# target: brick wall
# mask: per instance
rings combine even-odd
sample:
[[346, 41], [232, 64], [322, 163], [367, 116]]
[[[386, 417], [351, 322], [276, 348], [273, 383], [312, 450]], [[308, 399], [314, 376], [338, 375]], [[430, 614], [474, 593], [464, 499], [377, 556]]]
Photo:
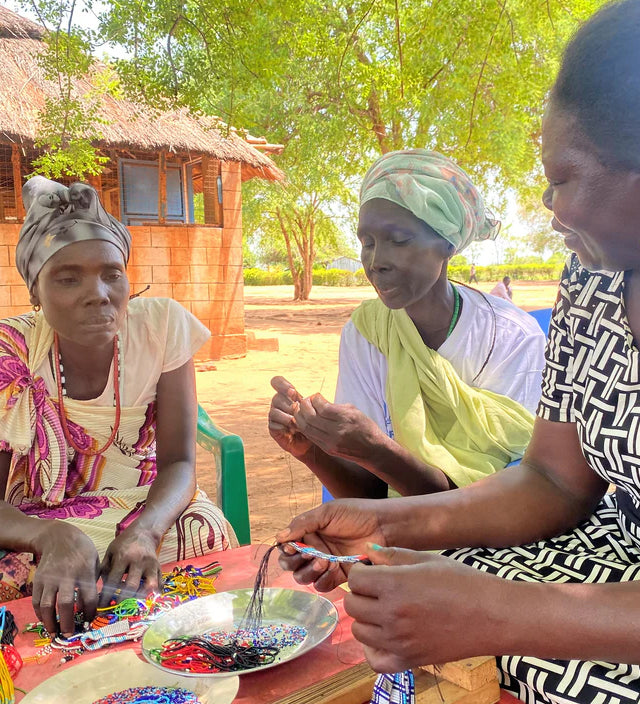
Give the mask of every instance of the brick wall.
[[[211, 330], [212, 336], [195, 357], [200, 360], [215, 359], [246, 354], [247, 346], [244, 324], [243, 274], [242, 269], [242, 231], [240, 163], [222, 163], [223, 199], [223, 228], [197, 225], [153, 226], [131, 226], [133, 245], [128, 271], [133, 293], [150, 284], [151, 288], [146, 295], [174, 298], [195, 315]], [[27, 312], [30, 307], [27, 289], [15, 266], [15, 251], [20, 225], [0, 224], [0, 318]]]

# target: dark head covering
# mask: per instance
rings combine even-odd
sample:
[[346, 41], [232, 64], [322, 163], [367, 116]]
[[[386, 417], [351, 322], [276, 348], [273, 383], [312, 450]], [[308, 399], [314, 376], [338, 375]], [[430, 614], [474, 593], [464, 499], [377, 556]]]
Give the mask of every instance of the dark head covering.
[[75, 242], [91, 240], [102, 240], [114, 244], [122, 253], [126, 265], [130, 256], [131, 235], [123, 225], [105, 211], [94, 188], [83, 183], [75, 183], [68, 187], [40, 176], [35, 176], [26, 182], [22, 190], [23, 201], [27, 212], [16, 249], [16, 267], [30, 290], [44, 264], [60, 249]]

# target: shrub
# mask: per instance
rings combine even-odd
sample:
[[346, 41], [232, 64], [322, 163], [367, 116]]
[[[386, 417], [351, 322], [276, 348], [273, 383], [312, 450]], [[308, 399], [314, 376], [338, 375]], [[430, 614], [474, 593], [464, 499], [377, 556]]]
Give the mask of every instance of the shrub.
[[[555, 280], [559, 279], [563, 268], [563, 264], [546, 263], [542, 264], [520, 264], [506, 265], [476, 266], [476, 275], [479, 281], [499, 281], [505, 276], [510, 276], [512, 280], [523, 280], [536, 281]], [[453, 267], [450, 266], [448, 272], [449, 278], [467, 283], [471, 266], [463, 266]]]
[[[564, 264], [560, 263], [501, 265], [485, 266], [476, 266], [476, 274], [479, 281], [498, 281], [508, 274], [513, 280], [545, 281], [547, 280], [559, 280]], [[363, 269], [361, 268], [354, 272], [337, 269], [313, 268], [313, 284], [338, 287], [363, 286], [369, 284]], [[244, 283], [248, 286], [283, 285], [292, 285], [292, 277], [289, 270], [279, 271], [266, 271], [255, 268], [245, 268], [244, 273]], [[449, 278], [466, 283], [469, 277], [470, 265], [449, 266]]]

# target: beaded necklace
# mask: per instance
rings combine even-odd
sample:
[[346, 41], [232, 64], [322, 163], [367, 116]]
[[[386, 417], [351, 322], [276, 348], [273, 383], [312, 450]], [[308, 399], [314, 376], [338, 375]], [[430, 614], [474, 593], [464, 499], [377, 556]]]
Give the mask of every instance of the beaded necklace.
[[460, 313], [460, 295], [458, 290], [456, 286], [455, 287], [452, 282], [451, 285], [453, 290], [454, 298], [454, 309], [452, 317], [447, 333], [447, 338], [450, 336], [458, 321]]
[[102, 455], [114, 441], [119, 428], [121, 412], [120, 387], [120, 350], [119, 335], [115, 336], [113, 341], [114, 391], [115, 421], [111, 435], [103, 447], [96, 451], [81, 448], [77, 446], [69, 431], [64, 404], [64, 399], [67, 395], [64, 385], [65, 380], [62, 360], [59, 349], [59, 341], [57, 333], [54, 333], [54, 349], [55, 363], [54, 367], [58, 392], [58, 399], [60, 407], [60, 413], [64, 436], [68, 443], [77, 453], [88, 456]]

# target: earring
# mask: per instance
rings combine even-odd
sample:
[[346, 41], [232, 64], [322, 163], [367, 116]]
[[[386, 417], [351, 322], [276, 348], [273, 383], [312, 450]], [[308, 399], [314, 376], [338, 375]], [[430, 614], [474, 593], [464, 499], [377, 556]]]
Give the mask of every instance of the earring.
[[33, 311], [36, 313], [40, 311], [41, 309], [41, 305], [39, 304], [33, 304], [32, 307]]

